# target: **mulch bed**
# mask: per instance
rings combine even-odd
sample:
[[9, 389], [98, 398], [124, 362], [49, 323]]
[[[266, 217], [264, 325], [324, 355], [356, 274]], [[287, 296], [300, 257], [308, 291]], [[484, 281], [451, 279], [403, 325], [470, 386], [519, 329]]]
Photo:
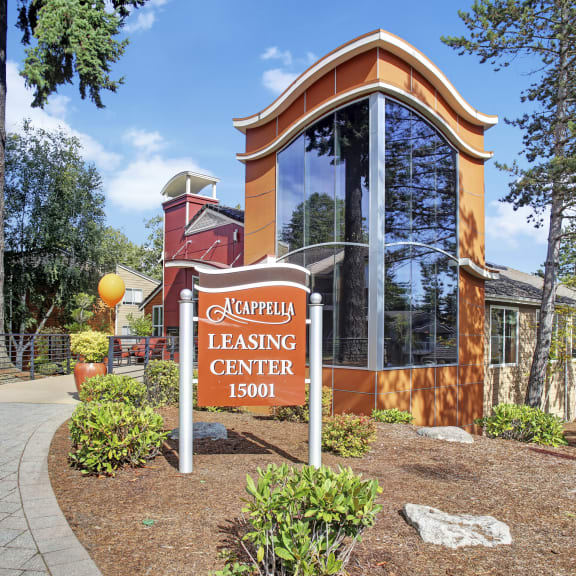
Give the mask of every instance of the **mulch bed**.
[[[574, 576], [576, 569], [576, 446], [540, 451], [516, 442], [475, 437], [474, 445], [449, 443], [417, 436], [413, 426], [378, 424], [378, 438], [369, 454], [361, 459], [345, 459], [325, 454], [322, 462], [328, 466], [346, 465], [367, 478], [377, 478], [384, 491], [379, 500], [383, 507], [376, 525], [356, 548], [348, 569], [351, 576], [451, 576], [517, 575], [528, 576]], [[68, 467], [66, 457], [71, 448], [66, 423], [56, 432], [48, 459], [51, 482], [61, 508], [74, 531], [105, 576], [130, 576], [207, 575], [223, 566], [219, 551], [233, 548], [240, 520], [246, 473], [255, 476], [257, 467], [265, 467], [269, 462], [307, 463], [307, 425], [283, 423], [243, 414], [195, 412], [196, 421], [220, 422], [228, 428], [229, 440], [195, 442], [194, 471], [191, 475], [178, 474], [177, 443], [167, 441], [162, 454], [143, 469], [119, 471], [114, 478], [83, 477], [81, 473]], [[450, 513], [488, 514], [510, 525], [513, 545], [493, 548], [470, 547], [453, 550], [424, 543], [399, 513], [407, 502], [432, 506]], [[177, 426], [178, 409], [163, 410], [167, 429]]]

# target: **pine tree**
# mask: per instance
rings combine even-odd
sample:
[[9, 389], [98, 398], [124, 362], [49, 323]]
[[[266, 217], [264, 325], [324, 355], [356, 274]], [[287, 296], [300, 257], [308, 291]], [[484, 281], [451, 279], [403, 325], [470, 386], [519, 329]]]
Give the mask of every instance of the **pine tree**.
[[531, 369], [526, 401], [531, 407], [541, 404], [551, 344], [560, 248], [564, 220], [574, 216], [576, 201], [576, 7], [574, 0], [476, 0], [469, 12], [458, 12], [469, 31], [468, 36], [441, 38], [445, 43], [463, 53], [478, 54], [482, 63], [489, 63], [497, 70], [509, 66], [518, 56], [528, 56], [534, 60], [533, 76], [536, 80], [521, 92], [521, 101], [529, 106], [529, 111], [508, 123], [521, 129], [523, 133], [523, 155], [526, 161], [522, 167], [515, 162], [510, 166], [498, 165], [515, 177], [504, 200], [511, 203], [515, 209], [526, 205], [532, 209], [532, 219], [538, 227], [543, 224], [546, 212], [550, 211], [548, 242], [540, 320], [535, 351]]
[[[18, 0], [18, 27], [23, 32], [22, 43], [28, 46], [23, 75], [28, 86], [35, 88], [33, 106], [42, 107], [47, 103], [47, 99], [62, 85], [78, 79], [81, 98], [90, 97], [97, 107], [102, 107], [101, 90], [116, 92], [123, 79], [113, 80], [110, 76], [111, 67], [124, 53], [128, 40], [115, 40], [131, 10], [143, 6], [148, 0]], [[5, 319], [4, 288], [4, 195], [6, 128], [5, 123], [6, 105], [7, 19], [7, 0], [0, 0], [0, 330], [4, 331]]]

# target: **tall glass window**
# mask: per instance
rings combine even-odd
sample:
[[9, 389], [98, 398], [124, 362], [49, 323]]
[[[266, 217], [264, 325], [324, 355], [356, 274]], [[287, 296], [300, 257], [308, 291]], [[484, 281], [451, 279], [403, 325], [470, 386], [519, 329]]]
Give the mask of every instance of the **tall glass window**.
[[[456, 154], [436, 129], [407, 107], [386, 98], [385, 125], [377, 128], [385, 133], [385, 165], [378, 167], [385, 175], [385, 199], [372, 198], [373, 205], [385, 204], [385, 229], [376, 235], [369, 228], [370, 194], [377, 195], [377, 190], [370, 190], [371, 163], [379, 160], [370, 156], [370, 133], [371, 125], [369, 101], [365, 99], [343, 107], [310, 126], [277, 155], [277, 255], [279, 259], [308, 267], [311, 272], [311, 288], [322, 294], [324, 305], [324, 363], [336, 365], [366, 367], [368, 363], [368, 322], [384, 322], [384, 334], [382, 365], [386, 367], [455, 363], [457, 355], [457, 297], [458, 281], [456, 219], [457, 207]], [[369, 317], [369, 276], [383, 279], [384, 295], [383, 318]], [[369, 261], [369, 242], [384, 242], [375, 253], [384, 254], [384, 263]]]
[[385, 268], [384, 367], [455, 363], [457, 359], [457, 225], [456, 153], [435, 129], [417, 114], [401, 104], [387, 99], [385, 119]]

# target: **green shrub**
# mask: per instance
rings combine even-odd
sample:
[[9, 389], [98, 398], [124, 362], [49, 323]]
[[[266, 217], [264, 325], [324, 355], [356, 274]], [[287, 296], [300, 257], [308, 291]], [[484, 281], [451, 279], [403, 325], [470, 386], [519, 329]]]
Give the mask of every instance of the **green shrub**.
[[90, 363], [94, 362], [99, 363], [108, 355], [109, 343], [108, 336], [102, 333], [90, 330], [70, 335], [70, 348], [72, 353], [81, 356], [84, 362]]
[[161, 416], [155, 413], [151, 407], [136, 407], [131, 404], [116, 402], [92, 402], [79, 404], [74, 411], [69, 426], [74, 451], [68, 455], [71, 464], [86, 474], [104, 474], [113, 475], [115, 470], [124, 466], [138, 467], [157, 455], [163, 442], [167, 435], [163, 430], [163, 421]]
[[244, 536], [242, 545], [249, 554], [252, 562], [229, 561], [224, 570], [216, 573], [220, 576], [252, 574], [315, 576], [344, 573], [344, 568], [356, 543], [366, 528], [372, 527], [381, 507], [375, 503], [377, 495], [382, 491], [376, 480], [363, 480], [348, 468], [335, 472], [325, 467], [317, 468], [306, 466], [299, 470], [286, 465], [278, 466], [271, 464], [264, 470], [258, 469], [258, 477], [256, 482], [248, 475], [246, 489], [250, 497], [245, 500], [247, 506], [243, 510], [248, 519], [248, 531]]
[[525, 405], [505, 404], [499, 404], [493, 408], [493, 415], [475, 420], [476, 424], [484, 427], [486, 435], [492, 438], [497, 437], [531, 443], [554, 446], [564, 445], [568, 444], [564, 437], [562, 420], [554, 415], [548, 414], [539, 409]]
[[147, 393], [146, 385], [132, 378], [127, 376], [111, 374], [92, 377], [86, 380], [81, 388], [79, 395], [80, 400], [84, 402], [122, 402], [140, 406], [146, 403]]
[[369, 444], [376, 438], [376, 429], [374, 421], [369, 417], [350, 414], [341, 414], [325, 420], [322, 432], [322, 446], [324, 450], [333, 452], [344, 457], [362, 457], [369, 449]]
[[158, 407], [168, 405], [176, 405], [179, 401], [179, 367], [178, 363], [168, 360], [151, 360], [145, 370], [144, 376], [144, 380], [148, 393], [148, 402], [153, 406]]
[[39, 363], [39, 364], [35, 362], [35, 372], [41, 375], [46, 376], [50, 376], [62, 373], [62, 368], [58, 363], [50, 362], [43, 362]]
[[388, 423], [392, 423], [411, 424], [414, 418], [410, 412], [399, 410], [395, 408], [391, 409], [387, 409], [383, 410], [377, 409], [373, 410], [372, 417], [375, 421], [379, 422]]
[[[301, 406], [282, 406], [276, 407], [274, 414], [274, 418], [281, 421], [300, 422], [306, 423], [309, 422], [309, 386], [306, 384], [305, 399], [305, 404]], [[331, 416], [332, 406], [332, 391], [330, 388], [322, 386], [322, 416], [325, 418]]]

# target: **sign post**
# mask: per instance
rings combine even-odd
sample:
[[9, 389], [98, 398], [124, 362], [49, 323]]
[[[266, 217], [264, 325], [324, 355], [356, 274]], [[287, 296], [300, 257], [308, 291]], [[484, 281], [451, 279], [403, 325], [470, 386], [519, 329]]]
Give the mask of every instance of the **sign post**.
[[180, 322], [179, 334], [180, 364], [179, 395], [179, 473], [191, 473], [193, 469], [193, 380], [194, 346], [193, 336], [194, 332], [194, 313], [193, 292], [189, 289], [183, 289], [180, 294], [181, 299], [179, 304]]
[[[197, 406], [280, 406], [303, 405], [305, 401], [306, 331], [306, 304], [308, 270], [296, 265], [276, 263], [215, 271], [200, 271], [198, 321], [199, 347]], [[194, 307], [192, 290], [185, 289], [180, 292], [180, 345], [179, 472], [191, 473], [193, 469], [193, 373], [194, 351]], [[321, 467], [322, 404], [322, 297], [315, 292], [310, 298], [310, 319], [309, 464], [317, 468]]]
[[309, 465], [317, 468], [321, 467], [322, 423], [322, 311], [323, 307], [321, 295], [313, 292], [310, 297], [310, 338], [309, 350], [310, 372], [309, 405]]

